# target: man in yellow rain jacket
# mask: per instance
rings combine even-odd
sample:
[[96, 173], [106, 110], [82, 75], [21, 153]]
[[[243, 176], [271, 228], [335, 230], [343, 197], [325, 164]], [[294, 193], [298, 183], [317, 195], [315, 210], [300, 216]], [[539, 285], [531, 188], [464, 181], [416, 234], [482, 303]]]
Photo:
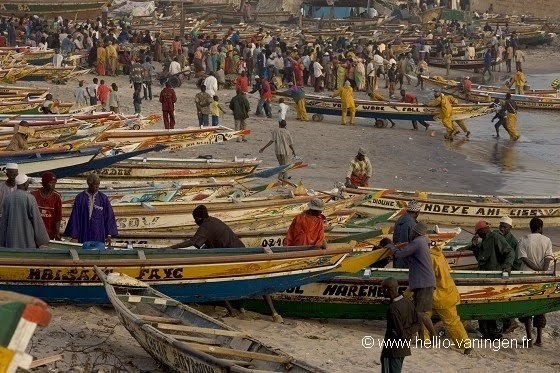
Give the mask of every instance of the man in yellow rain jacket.
[[353, 90], [349, 81], [346, 81], [343, 87], [339, 88], [336, 92], [334, 92], [332, 96], [333, 98], [339, 96], [341, 97], [341, 104], [342, 108], [341, 123], [342, 125], [346, 125], [347, 111], [350, 111], [350, 125], [354, 124], [356, 110], [354, 101]]
[[[470, 132], [464, 121], [465, 120], [454, 120], [453, 123], [458, 125], [463, 131], [464, 132], [466, 137], [469, 138], [470, 134]], [[451, 96], [447, 96], [447, 97], [452, 105], [456, 105], [460, 103], [459, 102], [455, 97]], [[454, 130], [454, 135], [459, 134], [460, 130]]]
[[454, 130], [451, 118], [453, 109], [451, 104], [450, 97], [444, 95], [439, 92], [435, 92], [434, 97], [435, 99], [428, 104], [428, 106], [440, 108], [440, 112], [437, 118], [441, 119], [443, 124], [446, 129], [445, 139], [453, 140], [453, 136]]
[[517, 106], [515, 102], [511, 98], [511, 94], [507, 92], [506, 97], [504, 104], [504, 106], [506, 113], [506, 129], [512, 141], [517, 141], [520, 137], [519, 133], [517, 129]]
[[113, 42], [108, 42], [106, 48], [107, 67], [108, 71], [107, 70], [108, 75], [114, 76], [117, 75], [118, 61], [118, 56], [117, 51], [115, 47], [112, 43]]
[[450, 273], [450, 267], [439, 245], [430, 249], [430, 255], [432, 260], [432, 264], [436, 280], [436, 288], [433, 294], [433, 311], [439, 315], [450, 338], [458, 349], [464, 349], [464, 354], [469, 354], [472, 350], [466, 330], [457, 313], [456, 306], [460, 301], [460, 296], [456, 286]]
[[524, 94], [524, 87], [526, 84], [526, 78], [523, 72], [522, 73], [522, 69], [518, 69], [516, 73], [512, 78], [511, 81], [511, 85], [515, 85], [515, 94], [522, 95]]

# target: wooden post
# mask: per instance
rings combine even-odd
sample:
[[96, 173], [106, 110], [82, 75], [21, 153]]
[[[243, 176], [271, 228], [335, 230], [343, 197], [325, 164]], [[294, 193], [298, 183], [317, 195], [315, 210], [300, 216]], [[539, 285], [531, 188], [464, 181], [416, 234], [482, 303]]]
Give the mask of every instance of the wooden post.
[[185, 12], [184, 3], [182, 0], [181, 5], [181, 10], [180, 29], [180, 37], [181, 43], [183, 42], [185, 35]]

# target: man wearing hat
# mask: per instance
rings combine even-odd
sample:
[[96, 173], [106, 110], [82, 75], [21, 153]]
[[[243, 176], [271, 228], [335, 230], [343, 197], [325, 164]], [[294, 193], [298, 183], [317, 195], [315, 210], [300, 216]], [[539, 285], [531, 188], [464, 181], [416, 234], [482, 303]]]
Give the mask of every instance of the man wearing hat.
[[48, 244], [49, 238], [38, 207], [35, 198], [27, 192], [31, 179], [24, 174], [18, 174], [15, 179], [17, 189], [6, 196], [2, 205], [2, 215], [0, 219], [0, 246], [10, 248], [36, 248]]
[[514, 259], [512, 267], [512, 270], [521, 270], [522, 262], [518, 254], [518, 239], [511, 233], [512, 225], [512, 219], [508, 216], [503, 216], [500, 220], [499, 224], [499, 228], [497, 232], [503, 236], [513, 251], [514, 253]]
[[[418, 222], [417, 219], [420, 213], [421, 205], [418, 201], [412, 200], [408, 204], [406, 213], [399, 218], [394, 225], [393, 244], [408, 243], [412, 241], [414, 236], [413, 229]], [[394, 268], [408, 268], [408, 262], [407, 258], [395, 258], [393, 265]]]
[[[510, 272], [515, 258], [515, 253], [506, 240], [498, 231], [493, 231], [487, 221], [481, 220], [475, 226], [475, 234], [472, 239], [471, 245], [466, 247], [473, 252], [478, 262], [478, 269], [485, 271], [505, 271]], [[493, 340], [502, 338], [502, 328], [499, 328], [496, 320], [479, 320], [479, 329], [484, 338], [488, 338]], [[479, 236], [481, 239], [479, 243]]]
[[44, 223], [50, 239], [53, 240], [60, 240], [60, 228], [62, 217], [62, 203], [60, 194], [55, 191], [56, 183], [57, 181], [56, 176], [53, 172], [47, 171], [42, 174], [42, 188], [34, 190], [31, 194], [35, 197]]
[[28, 126], [28, 121], [22, 120], [18, 125], [14, 126], [14, 133], [10, 142], [6, 148], [7, 151], [24, 151], [28, 150], [28, 136], [34, 133], [33, 129]]
[[324, 209], [324, 203], [320, 198], [315, 198], [308, 203], [308, 210], [301, 213], [294, 218], [288, 230], [284, 244], [286, 246], [319, 246], [326, 249], [326, 244], [324, 232], [324, 224], [325, 216], [321, 213]]
[[[427, 229], [426, 225], [419, 221], [414, 227], [412, 231], [412, 241], [409, 243], [401, 243], [392, 247], [393, 255], [394, 259], [403, 258], [408, 258], [410, 266], [409, 273], [409, 287], [413, 293], [413, 299], [421, 325], [419, 336], [430, 338], [436, 334], [431, 319], [431, 313], [433, 306], [433, 297], [436, 281], [431, 258], [429, 244], [426, 237]], [[428, 331], [429, 335], [424, 332]]]
[[360, 147], [357, 154], [354, 159], [350, 161], [350, 165], [346, 177], [346, 181], [345, 186], [354, 188], [358, 187], [368, 187], [368, 182], [372, 174], [372, 168], [371, 163], [369, 159], [365, 154], [365, 150]]
[[208, 211], [205, 205], [199, 205], [193, 210], [192, 215], [196, 224], [199, 226], [194, 236], [190, 239], [169, 247], [172, 248], [183, 248], [193, 246], [199, 249], [222, 248], [241, 248], [245, 246], [238, 237], [231, 229], [228, 225], [217, 218], [208, 215]]
[[0, 208], [2, 205], [3, 201], [7, 195], [14, 191], [16, 188], [15, 178], [17, 177], [18, 173], [18, 165], [15, 163], [7, 163], [5, 172], [7, 179], [3, 182], [0, 183]]

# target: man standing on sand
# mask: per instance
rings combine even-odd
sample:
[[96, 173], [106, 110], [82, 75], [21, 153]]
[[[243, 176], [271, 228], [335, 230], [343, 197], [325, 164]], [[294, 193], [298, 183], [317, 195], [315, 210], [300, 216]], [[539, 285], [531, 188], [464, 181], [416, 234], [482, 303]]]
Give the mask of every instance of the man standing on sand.
[[326, 249], [326, 243], [324, 231], [324, 226], [325, 216], [321, 213], [324, 209], [324, 203], [321, 199], [315, 198], [308, 203], [308, 210], [301, 213], [294, 218], [289, 228], [285, 239], [284, 246], [318, 246]]
[[100, 180], [99, 175], [93, 173], [88, 175], [87, 180], [88, 188], [77, 195], [74, 201], [71, 213], [65, 230], [64, 235], [76, 240], [81, 243], [90, 241], [103, 242], [108, 246], [111, 244], [111, 238], [118, 234], [116, 222], [113, 210], [108, 197], [103, 193], [99, 191]]
[[[531, 233], [522, 237], [519, 243], [519, 256], [523, 263], [522, 268], [523, 271], [547, 271], [552, 260], [554, 259], [551, 240], [542, 234], [544, 224], [540, 218], [533, 218], [530, 222]], [[525, 317], [518, 319], [525, 324], [526, 332], [529, 343], [529, 347], [536, 346], [542, 346], [542, 330], [546, 325], [546, 318], [544, 314]], [[537, 337], [534, 344], [532, 338], [532, 326], [537, 327]]]
[[174, 106], [177, 100], [177, 98], [174, 90], [169, 82], [165, 82], [165, 87], [160, 93], [159, 100], [162, 105], [162, 109], [164, 124], [164, 129], [174, 129], [175, 124], [175, 120], [174, 113], [175, 109]]
[[[245, 94], [239, 87], [236, 91], [236, 95], [230, 101], [229, 107], [233, 113], [235, 125], [235, 130], [238, 131], [245, 130], [246, 126], [245, 120], [249, 117], [250, 105], [248, 100]], [[246, 142], [245, 135], [237, 138], [236, 142]]]
[[198, 122], [200, 127], [209, 126], [209, 119], [211, 111], [210, 107], [213, 101], [213, 97], [209, 95], [206, 91], [206, 87], [203, 83], [200, 87], [200, 92], [195, 95], [195, 102], [198, 118]]
[[332, 94], [332, 98], [339, 96], [341, 97], [341, 125], [346, 125], [347, 112], [350, 111], [350, 125], [354, 125], [356, 110], [354, 99], [354, 93], [350, 83], [347, 79], [344, 84], [344, 86], [340, 88]]
[[305, 93], [302, 87], [295, 85], [291, 82], [288, 83], [288, 89], [284, 92], [288, 95], [293, 99], [296, 104], [296, 119], [307, 122], [308, 120], [308, 116], [306, 111], [305, 102], [306, 104], [305, 97]]
[[433, 296], [436, 283], [435, 276], [430, 255], [430, 250], [428, 241], [426, 237], [427, 228], [424, 223], [420, 222], [415, 225], [412, 234], [412, 241], [409, 243], [400, 243], [391, 248], [394, 259], [403, 258], [409, 258], [409, 287], [413, 293], [413, 300], [420, 323], [420, 336], [430, 338], [436, 335], [430, 316], [433, 306]]
[[[417, 219], [419, 215], [421, 207], [420, 203], [412, 199], [408, 204], [406, 213], [397, 220], [394, 226], [394, 231], [392, 240], [394, 244], [409, 243], [414, 239], [413, 230], [418, 222]], [[396, 258], [393, 263], [393, 268], [409, 268], [407, 258]]]
[[350, 161], [350, 165], [346, 177], [345, 186], [354, 188], [358, 187], [368, 187], [368, 182], [372, 175], [372, 167], [369, 158], [365, 155], [366, 153], [364, 149], [360, 147], [357, 154], [354, 159]]
[[[259, 153], [263, 153], [265, 149], [274, 143], [275, 147], [275, 152], [279, 165], [288, 165], [288, 156], [290, 149], [292, 154], [295, 158], [296, 154], [293, 145], [293, 141], [290, 132], [286, 128], [286, 121], [282, 120], [279, 124], [279, 128], [272, 131], [272, 138], [264, 147], [259, 150]], [[279, 180], [284, 180], [288, 179], [287, 172], [282, 171], [284, 172], [280, 172], [278, 176]]]
[[[515, 258], [514, 253], [504, 237], [496, 231], [492, 231], [488, 222], [481, 220], [475, 226], [475, 234], [472, 239], [472, 244], [466, 248], [473, 252], [478, 262], [478, 269], [484, 271], [501, 271], [505, 274], [510, 272]], [[502, 338], [502, 330], [498, 326], [496, 320], [478, 320], [480, 332], [485, 339], [495, 340]], [[479, 237], [482, 239], [479, 243]]]
[[62, 203], [60, 194], [55, 191], [56, 183], [57, 182], [56, 175], [52, 172], [49, 171], [42, 174], [42, 188], [34, 190], [31, 194], [35, 197], [46, 229], [50, 239], [53, 240], [60, 240], [60, 229], [62, 217]]
[[433, 107], [439, 107], [441, 112], [437, 115], [441, 120], [446, 130], [446, 134], [444, 136], [445, 139], [452, 141], [453, 139], [454, 128], [451, 120], [453, 108], [448, 96], [444, 95], [440, 92], [435, 91], [434, 94], [434, 100], [427, 104], [428, 106]]
[[402, 370], [404, 358], [411, 355], [410, 345], [412, 338], [419, 330], [419, 323], [417, 313], [413, 303], [398, 292], [398, 283], [396, 279], [390, 277], [383, 280], [381, 287], [384, 296], [390, 299], [390, 303], [387, 312], [387, 324], [381, 356], [381, 373], [400, 373]]
[[2, 206], [2, 215], [0, 219], [0, 246], [8, 248], [36, 248], [45, 245], [49, 242], [49, 237], [44, 224], [35, 198], [27, 192], [31, 179], [24, 174], [19, 174], [15, 179], [17, 189], [8, 195], [4, 200]]

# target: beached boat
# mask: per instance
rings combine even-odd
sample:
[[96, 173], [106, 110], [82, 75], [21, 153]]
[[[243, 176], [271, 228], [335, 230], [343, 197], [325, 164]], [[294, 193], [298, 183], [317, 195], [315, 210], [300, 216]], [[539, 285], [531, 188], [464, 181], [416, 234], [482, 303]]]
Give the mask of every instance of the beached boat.
[[[240, 232], [250, 230], [289, 226], [293, 217], [307, 208], [307, 203], [315, 196], [270, 196], [272, 197], [224, 198], [217, 198], [210, 201], [204, 201], [211, 215], [225, 222], [233, 229]], [[197, 227], [192, 216], [192, 211], [201, 202], [193, 201], [182, 202], [126, 203], [115, 204], [113, 208], [116, 218], [117, 226], [120, 232], [133, 231], [152, 231], [166, 232], [179, 230], [186, 234], [195, 232]], [[323, 213], [326, 216], [333, 214], [338, 210], [351, 206], [360, 200], [363, 196], [356, 195], [351, 197], [328, 202]], [[63, 206], [63, 216], [62, 227], [64, 228], [71, 211], [71, 206]]]
[[51, 315], [47, 307], [47, 304], [36, 298], [12, 292], [4, 291], [0, 291], [0, 320], [2, 320], [0, 327], [0, 371], [8, 373], [15, 372], [20, 368], [26, 369], [30, 368], [34, 358], [26, 352], [29, 343], [35, 331], [37, 326], [45, 327], [50, 323]]
[[152, 288], [146, 283], [119, 273], [110, 273], [106, 276], [103, 271], [96, 269], [98, 275], [103, 281], [108, 298], [115, 309], [122, 324], [143, 348], [155, 359], [172, 372], [230, 372], [247, 373], [259, 371], [300, 373], [307, 372], [325, 372], [298, 360], [278, 349], [267, 346], [253, 338], [249, 334], [235, 329], [194, 309], [183, 304]]
[[[512, 94], [511, 97], [516, 103], [519, 108], [549, 110], [560, 110], [560, 98], [552, 97], [543, 97], [531, 95], [520, 95]], [[467, 93], [459, 94], [460, 97], [466, 100], [479, 103], [484, 102], [490, 103], [496, 99], [505, 100], [506, 93], [500, 92], [479, 90], [473, 89]], [[455, 92], [451, 94], [457, 95]]]
[[93, 159], [102, 149], [98, 147], [91, 147], [77, 150], [65, 150], [41, 149], [26, 151], [11, 152], [7, 151], [0, 152], [0, 160], [1, 170], [4, 170], [6, 163], [14, 162], [18, 164], [20, 173], [32, 174], [64, 167], [78, 165], [86, 163]]
[[[536, 315], [560, 310], [560, 277], [549, 273], [513, 272], [509, 279], [501, 279], [501, 271], [452, 271], [452, 275], [461, 297], [461, 303], [456, 307], [461, 320], [492, 320]], [[399, 281], [400, 291], [405, 291], [408, 284], [408, 270], [380, 268], [371, 268], [371, 277], [359, 276], [343, 276], [290, 289], [271, 295], [276, 309], [282, 316], [307, 318], [385, 319], [387, 310], [387, 303], [380, 288], [384, 278], [393, 277]], [[246, 309], [265, 313], [269, 312], [258, 298], [239, 301], [238, 306]]]
[[[359, 256], [353, 259], [353, 269], [345, 265], [343, 270], [338, 270], [353, 247], [347, 244], [325, 249], [305, 247], [277, 248], [272, 254], [264, 253], [262, 248], [241, 248], [190, 250], [138, 250], [114, 251], [110, 250], [0, 249], [0, 289], [41, 297], [45, 301], [78, 304], [108, 303], [107, 297], [93, 267], [97, 266], [106, 273], [119, 272], [146, 282], [156, 289], [183, 302], [208, 302], [258, 296], [349, 272], [353, 273], [364, 267], [364, 263]], [[367, 262], [376, 254], [362, 253]]]
[[[224, 129], [223, 127], [187, 127], [187, 128], [167, 130], [141, 130], [133, 131], [117, 129], [104, 132], [99, 138], [100, 141], [107, 140], [119, 143], [163, 142], [167, 143], [174, 142], [189, 142], [187, 143], [206, 142], [211, 137], [218, 142], [219, 136], [221, 136]], [[228, 140], [224, 136], [223, 141]], [[214, 134], [218, 137], [212, 137]]]
[[49, 16], [53, 17], [61, 16], [68, 19], [77, 19], [82, 20], [91, 19], [100, 16], [102, 7], [109, 3], [107, 0], [87, 0], [79, 2], [71, 0], [5, 0], [0, 5], [0, 13], [9, 16], [13, 15], [20, 16], [25, 16], [31, 14], [35, 14], [44, 17]]
[[[35, 68], [24, 76], [18, 79], [24, 81], [62, 81], [70, 78], [74, 72], [78, 72], [74, 66], [63, 67], [43, 66], [35, 66]], [[90, 71], [86, 70], [85, 72]]]
[[96, 172], [105, 179], [116, 180], [144, 180], [148, 179], [161, 181], [194, 179], [207, 178], [212, 177], [218, 179], [232, 179], [251, 174], [257, 168], [261, 161], [254, 159], [236, 158], [232, 160], [218, 159], [206, 159], [146, 158], [135, 158], [119, 163], [107, 168], [102, 168]]
[[[459, 81], [446, 79], [440, 76], [423, 76], [424, 81], [426, 82], [445, 89], [459, 88], [461, 84]], [[515, 94], [515, 89], [509, 87], [505, 85], [500, 87], [494, 86], [485, 85], [473, 84], [472, 89], [476, 90], [494, 92]], [[558, 91], [554, 89], [531, 89], [526, 86], [526, 88], [524, 91], [525, 95], [532, 96], [536, 96], [557, 98]]]
[[[484, 63], [484, 59], [464, 60], [466, 59], [452, 59], [450, 67], [452, 69], [465, 69], [469, 70], [476, 69], [480, 69], [484, 68], [485, 64]], [[445, 68], [447, 63], [441, 58], [429, 58], [429, 65], [436, 67]], [[492, 63], [494, 66], [495, 62]]]
[[[373, 216], [404, 208], [412, 199], [421, 202], [421, 220], [429, 224], [453, 225], [468, 227], [474, 227], [479, 220], [485, 220], [497, 227], [502, 216], [509, 216], [513, 222], [513, 227], [520, 228], [526, 228], [531, 217], [539, 217], [545, 222], [546, 226], [560, 226], [560, 197], [532, 196], [502, 196], [463, 194], [432, 192], [427, 193], [423, 192], [400, 191], [388, 192], [377, 199], [375, 195], [370, 194], [363, 199], [358, 206], [353, 207], [360, 213]], [[382, 189], [370, 188], [360, 188], [358, 189], [346, 189], [346, 193], [368, 194], [377, 192]]]
[[[355, 100], [356, 110], [356, 117], [363, 118], [370, 118], [375, 119], [375, 126], [382, 126], [378, 122], [384, 120], [411, 120], [434, 121], [436, 116], [438, 116], [440, 109], [435, 107], [419, 104], [418, 105], [395, 102]], [[314, 120], [322, 120], [322, 115], [326, 115], [341, 116], [341, 100], [339, 99], [320, 96], [306, 95], [306, 109], [308, 113], [317, 114], [317, 118], [313, 117]], [[454, 121], [460, 119], [464, 120], [490, 113], [490, 109], [485, 105], [456, 105], [454, 109], [452, 117]]]

